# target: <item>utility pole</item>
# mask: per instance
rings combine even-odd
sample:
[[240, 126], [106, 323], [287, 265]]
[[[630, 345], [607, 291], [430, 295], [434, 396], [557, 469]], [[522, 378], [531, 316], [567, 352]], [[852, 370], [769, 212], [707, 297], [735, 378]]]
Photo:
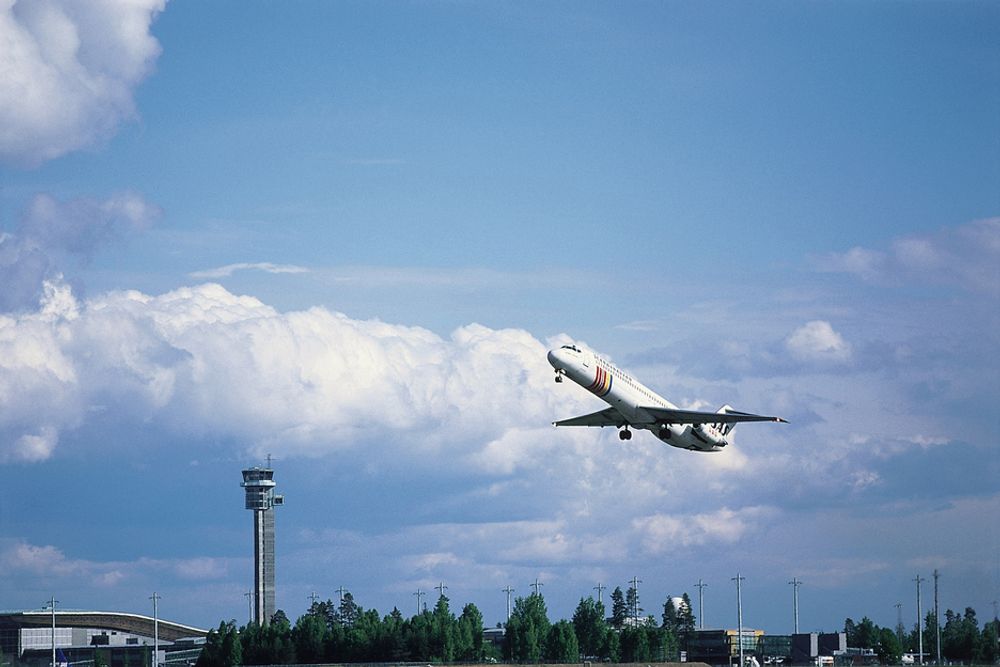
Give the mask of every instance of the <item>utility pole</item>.
[[703, 582], [701, 578], [695, 586], [699, 589], [699, 629], [704, 629], [704, 616], [703, 593], [703, 589], [709, 585]]
[[511, 615], [511, 594], [515, 589], [508, 584], [505, 588], [500, 590], [506, 593], [507, 611], [507, 622], [509, 622]]
[[639, 602], [638, 584], [643, 582], [634, 575], [630, 582], [632, 586], [633, 594], [632, 614], [633, 618], [633, 627], [638, 627], [638, 606]]
[[914, 580], [916, 584], [917, 625], [918, 633], [918, 642], [919, 662], [920, 666], [924, 664], [923, 655], [923, 628], [921, 614], [921, 583], [927, 580], [918, 575]]
[[794, 625], [794, 633], [799, 635], [799, 622], [798, 599], [798, 589], [803, 582], [794, 577], [793, 580], [787, 583], [793, 586], [793, 603]]
[[933, 573], [934, 581], [934, 607], [936, 638], [936, 664], [941, 665], [941, 628], [939, 612], [938, 587], [939, 573], [936, 567]]
[[448, 587], [441, 582], [440, 581], [438, 586], [434, 587], [439, 593], [439, 597], [444, 597], [444, 591], [448, 589]]
[[736, 582], [737, 592], [738, 614], [738, 633], [739, 653], [740, 667], [744, 667], [744, 655], [743, 636], [742, 613], [741, 583], [745, 578], [738, 573], [737, 576], [730, 579]]
[[315, 607], [319, 598], [319, 597], [315, 591], [314, 591], [308, 596], [307, 596], [311, 601], [312, 604], [311, 607]]
[[534, 588], [534, 593], [535, 595], [539, 595], [539, 587], [543, 586], [545, 584], [539, 581], [537, 577], [534, 583], [530, 584], [530, 586]]
[[344, 594], [349, 592], [345, 587], [341, 586], [339, 587], [333, 592], [335, 592], [339, 594], [339, 602], [341, 603], [343, 602]]
[[421, 597], [427, 593], [422, 591], [418, 588], [416, 592], [412, 594], [417, 597], [417, 615], [420, 615], [421, 611]]
[[151, 599], [153, 603], [154, 631], [154, 654], [153, 663], [154, 667], [158, 667], [159, 663], [158, 648], [158, 605], [157, 607], [158, 600], [162, 598], [154, 591], [152, 595], [149, 599]]
[[594, 587], [594, 590], [597, 590], [598, 594], [598, 603], [602, 605], [602, 593], [607, 587], [603, 585], [599, 582], [597, 586]]
[[51, 610], [51, 641], [52, 663], [52, 667], [56, 667], [56, 605], [60, 602], [53, 597], [47, 602], [47, 604]]
[[897, 624], [896, 629], [897, 633], [897, 637], [900, 643], [900, 646], [903, 647], [903, 640], [904, 628], [902, 618], [902, 610], [901, 612], [902, 603], [898, 602], [894, 605], [897, 611]]

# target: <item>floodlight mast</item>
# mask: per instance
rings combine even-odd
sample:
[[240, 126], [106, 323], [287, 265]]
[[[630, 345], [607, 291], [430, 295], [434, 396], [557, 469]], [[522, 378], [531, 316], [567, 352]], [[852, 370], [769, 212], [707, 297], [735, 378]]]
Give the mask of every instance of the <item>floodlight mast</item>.
[[55, 633], [56, 625], [56, 605], [59, 601], [52, 596], [47, 604], [51, 610], [51, 641], [52, 663], [52, 667], [56, 667], [56, 631]]
[[743, 629], [742, 616], [741, 582], [746, 579], [738, 573], [737, 576], [730, 579], [736, 582], [737, 592], [738, 614], [738, 639], [739, 651], [740, 667], [744, 667]]
[[506, 593], [507, 613], [507, 622], [509, 623], [511, 615], [511, 594], [515, 589], [508, 584], [504, 589], [501, 589], [501, 591]]
[[935, 619], [936, 641], [936, 664], [940, 665], [942, 661], [941, 650], [941, 628], [939, 612], [938, 589], [939, 572], [936, 568], [933, 573], [934, 581], [934, 609]]
[[149, 599], [151, 599], [153, 603], [154, 631], [154, 656], [153, 663], [154, 667], [158, 667], [159, 663], [158, 650], [158, 608], [157, 606], [158, 600], [162, 598], [154, 591], [152, 595]]
[[603, 584], [599, 582], [594, 588], [598, 593], [598, 604], [602, 604], [602, 594], [603, 590], [606, 590], [607, 586], [601, 585]]
[[918, 640], [919, 664], [924, 665], [923, 652], [923, 629], [921, 615], [921, 583], [927, 580], [923, 578], [918, 574], [913, 581], [916, 583], [916, 601]]
[[799, 619], [798, 596], [798, 588], [804, 583], [793, 576], [793, 580], [788, 583], [793, 586], [793, 604], [794, 626], [794, 633], [799, 634]]
[[703, 589], [709, 585], [707, 583], [703, 583], [702, 579], [699, 579], [699, 582], [695, 585], [699, 590], [699, 629], [704, 629], [704, 614], [703, 593]]

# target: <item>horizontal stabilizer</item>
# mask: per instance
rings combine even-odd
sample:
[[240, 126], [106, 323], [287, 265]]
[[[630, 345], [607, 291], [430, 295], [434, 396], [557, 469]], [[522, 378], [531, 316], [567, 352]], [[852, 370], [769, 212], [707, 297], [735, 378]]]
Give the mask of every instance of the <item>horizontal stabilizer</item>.
[[788, 423], [785, 419], [778, 417], [766, 416], [736, 411], [730, 409], [723, 412], [708, 412], [681, 410], [650, 406], [642, 406], [642, 410], [654, 416], [657, 420], [665, 423], [680, 424], [733, 424], [743, 422], [777, 422]]

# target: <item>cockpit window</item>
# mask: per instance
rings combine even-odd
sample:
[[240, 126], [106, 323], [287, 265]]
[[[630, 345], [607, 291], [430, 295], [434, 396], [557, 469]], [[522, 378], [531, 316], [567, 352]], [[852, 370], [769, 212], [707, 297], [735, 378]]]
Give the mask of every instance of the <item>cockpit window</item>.
[[574, 345], [564, 345], [563, 344], [562, 349], [566, 349], [580, 353], [579, 352], [581, 351]]

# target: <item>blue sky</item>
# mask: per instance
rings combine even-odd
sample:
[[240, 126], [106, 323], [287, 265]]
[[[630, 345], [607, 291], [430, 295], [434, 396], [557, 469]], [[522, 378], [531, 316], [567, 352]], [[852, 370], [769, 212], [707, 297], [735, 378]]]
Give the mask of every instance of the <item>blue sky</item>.
[[[444, 582], [454, 603], [476, 602], [489, 624], [503, 619], [507, 584], [523, 596], [538, 576], [552, 617], [570, 617], [579, 597], [640, 577], [642, 606], [658, 617], [664, 600], [706, 580], [706, 625], [736, 624], [734, 575], [743, 573], [744, 622], [777, 634], [791, 631], [791, 577], [799, 577], [802, 628], [836, 630], [849, 615], [893, 626], [899, 601], [909, 625], [915, 615], [913, 577], [942, 571], [942, 606], [989, 613], [1000, 594], [1000, 411], [1000, 9], [992, 3], [271, 3], [111, 2], [93, 4], [17, 1], [0, 16], [0, 214], [0, 599], [6, 608], [35, 608], [54, 593], [66, 606], [146, 612], [152, 590], [162, 594], [161, 615], [205, 627], [246, 616], [251, 518], [242, 508], [239, 469], [273, 454], [279, 488], [289, 499], [278, 517], [278, 606], [298, 617], [313, 591], [331, 599], [345, 585], [363, 606], [413, 613], [414, 593]], [[789, 418], [790, 425], [745, 425], [724, 454], [703, 456], [664, 447], [649, 436], [621, 444], [612, 431], [552, 429], [548, 423], [601, 406], [576, 386], [554, 384], [544, 351], [570, 339], [592, 346], [681, 406], [713, 409], [724, 403]]]

